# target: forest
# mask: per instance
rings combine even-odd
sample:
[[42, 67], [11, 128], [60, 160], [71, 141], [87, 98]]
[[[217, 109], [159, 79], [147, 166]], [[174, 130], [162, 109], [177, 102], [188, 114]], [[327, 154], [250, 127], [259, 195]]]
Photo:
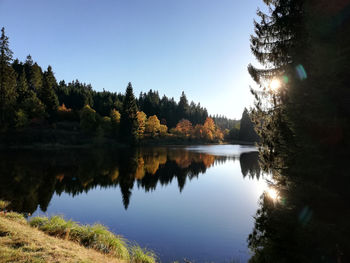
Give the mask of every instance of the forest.
[[57, 82], [51, 65], [45, 71], [28, 55], [25, 61], [13, 60], [13, 53], [9, 46], [9, 38], [4, 34], [6, 29], [2, 28], [0, 43], [0, 105], [0, 131], [3, 144], [29, 144], [35, 142], [43, 143], [82, 144], [91, 142], [104, 143], [111, 140], [133, 143], [156, 139], [173, 143], [194, 142], [209, 142], [238, 141], [251, 143], [257, 141], [258, 137], [254, 130], [254, 125], [246, 108], [243, 113], [241, 120], [232, 120], [222, 116], [209, 116], [206, 108], [202, 107], [199, 103], [189, 102], [183, 91], [178, 102], [164, 95], [162, 99], [157, 91], [150, 90], [146, 93], [141, 92], [139, 98], [135, 97], [131, 83], [129, 83], [124, 94], [115, 92], [104, 91], [95, 91], [90, 84], [85, 84], [77, 80], [67, 83], [63, 81]]

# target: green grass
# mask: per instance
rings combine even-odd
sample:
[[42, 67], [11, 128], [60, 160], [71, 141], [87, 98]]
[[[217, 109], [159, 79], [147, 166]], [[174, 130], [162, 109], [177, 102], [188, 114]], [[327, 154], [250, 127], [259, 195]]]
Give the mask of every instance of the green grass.
[[70, 220], [66, 221], [60, 216], [54, 216], [50, 218], [44, 217], [35, 217], [30, 220], [29, 224], [50, 235], [62, 238], [76, 242], [85, 247], [93, 249], [133, 263], [156, 263], [156, 257], [154, 252], [143, 249], [138, 246], [128, 246], [125, 239], [112, 233], [104, 226], [99, 224], [89, 225], [80, 225]]
[[155, 263], [156, 261], [156, 256], [152, 251], [148, 251], [144, 249], [143, 249], [137, 245], [131, 247], [131, 258], [132, 258], [131, 262], [136, 263]]
[[[54, 237], [74, 242], [89, 249], [92, 249], [117, 259], [134, 263], [156, 263], [156, 255], [151, 251], [142, 248], [137, 245], [131, 245], [122, 237], [114, 234], [108, 230], [108, 228], [100, 224], [88, 225], [81, 225], [71, 220], [66, 220], [61, 216], [54, 216], [50, 218], [41, 216], [32, 218], [27, 222], [23, 215], [15, 212], [0, 213], [2, 218], [18, 224], [17, 228], [21, 228], [19, 226], [27, 231], [28, 225]], [[8, 253], [8, 256], [15, 255], [15, 259], [17, 254], [16, 249], [11, 248], [10, 251], [7, 247], [0, 248], [0, 250], [3, 249], [2, 253]], [[4, 210], [11, 202], [0, 200], [0, 209]], [[39, 262], [35, 258], [31, 257], [32, 262]]]

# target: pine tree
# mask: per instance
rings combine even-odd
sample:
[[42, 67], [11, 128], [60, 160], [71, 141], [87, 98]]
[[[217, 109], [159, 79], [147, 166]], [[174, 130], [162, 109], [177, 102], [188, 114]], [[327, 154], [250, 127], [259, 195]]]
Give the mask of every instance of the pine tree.
[[22, 71], [20, 75], [19, 76], [17, 83], [17, 93], [18, 95], [17, 102], [20, 106], [28, 95], [29, 89], [24, 69], [22, 69]]
[[58, 100], [58, 98], [55, 92], [55, 89], [57, 89], [57, 83], [53, 73], [52, 70], [51, 66], [48, 66], [47, 71], [44, 72], [43, 86], [39, 93], [39, 97], [45, 105], [47, 113], [48, 113], [50, 118], [51, 118], [55, 117], [53, 116], [56, 112], [59, 105]]
[[36, 63], [35, 62], [31, 68], [30, 67], [29, 80], [29, 84], [31, 89], [37, 93], [40, 93], [43, 85], [43, 75], [41, 67]]
[[252, 142], [258, 142], [259, 140], [259, 138], [257, 134], [254, 129], [254, 124], [251, 120], [250, 116], [247, 109], [245, 108], [243, 112], [240, 124], [239, 136], [239, 140], [241, 141]]
[[9, 47], [9, 43], [8, 38], [5, 34], [5, 30], [3, 27], [1, 31], [0, 44], [0, 129], [6, 128], [13, 120], [14, 115], [14, 111], [16, 100], [17, 95], [16, 90], [16, 74], [14, 70], [10, 64], [12, 60], [12, 52]]
[[136, 141], [137, 139], [138, 122], [137, 119], [137, 108], [135, 96], [134, 97], [132, 85], [129, 81], [126, 91], [123, 103], [123, 108], [121, 116], [121, 131], [124, 138], [132, 141]]
[[[308, 40], [304, 25], [304, 1], [300, 0], [287, 1], [277, 0], [272, 1], [264, 1], [268, 8], [268, 12], [264, 13], [258, 9], [257, 15], [261, 18], [259, 22], [254, 21], [255, 29], [255, 33], [251, 38], [251, 48], [252, 52], [256, 58], [265, 68], [260, 70], [251, 65], [248, 66], [248, 70], [253, 79], [260, 85], [261, 90], [251, 90], [256, 99], [255, 108], [252, 112], [252, 118], [258, 130], [261, 144], [261, 159], [265, 169], [272, 167], [282, 167], [282, 163], [273, 163], [278, 152], [287, 151], [291, 149], [285, 142], [293, 139], [292, 127], [288, 126], [287, 108], [290, 103], [290, 96], [293, 86], [295, 68], [298, 64], [302, 63], [301, 59], [308, 57], [304, 48]], [[271, 81], [279, 82], [279, 89], [275, 90], [271, 88]]]
[[177, 110], [177, 115], [178, 113], [177, 119], [179, 120], [183, 119], [187, 119], [188, 117], [189, 110], [189, 106], [187, 98], [184, 92], [185, 91], [183, 91], [180, 97], [180, 98]]

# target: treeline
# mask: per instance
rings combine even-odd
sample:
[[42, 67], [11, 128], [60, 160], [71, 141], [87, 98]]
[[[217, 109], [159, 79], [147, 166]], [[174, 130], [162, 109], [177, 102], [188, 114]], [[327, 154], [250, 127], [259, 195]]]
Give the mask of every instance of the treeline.
[[[67, 83], [63, 81], [57, 82], [53, 70], [50, 65], [45, 71], [28, 55], [24, 62], [12, 58], [13, 54], [9, 47], [9, 42], [3, 27], [0, 42], [0, 129], [2, 133], [11, 130], [23, 130], [29, 127], [41, 127], [63, 129], [74, 132], [79, 131], [85, 135], [99, 139], [108, 138], [108, 139], [127, 140], [135, 142], [143, 139], [159, 137], [185, 140], [195, 140], [209, 142], [217, 142], [225, 140], [233, 140], [256, 141], [253, 137], [247, 135], [254, 131], [253, 126], [249, 126], [250, 132], [246, 128], [240, 129], [240, 121], [232, 120], [222, 116], [209, 117], [207, 110], [198, 103], [188, 102], [186, 95], [183, 91], [178, 102], [165, 96], [160, 98], [158, 91], [151, 90], [146, 93], [141, 93], [138, 100], [134, 95], [131, 83], [128, 84], [125, 94], [106, 91], [96, 92], [90, 84], [81, 83], [77, 80]], [[64, 137], [59, 134], [53, 137]], [[41, 134], [36, 137], [46, 137]]]

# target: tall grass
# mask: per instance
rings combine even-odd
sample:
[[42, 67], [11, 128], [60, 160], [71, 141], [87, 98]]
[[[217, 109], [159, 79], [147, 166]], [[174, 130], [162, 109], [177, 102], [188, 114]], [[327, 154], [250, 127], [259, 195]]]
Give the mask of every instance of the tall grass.
[[112, 233], [104, 226], [99, 224], [89, 225], [80, 225], [70, 220], [68, 221], [64, 220], [62, 216], [54, 216], [50, 218], [44, 217], [35, 217], [30, 220], [29, 223], [32, 227], [36, 227], [48, 234], [62, 238], [74, 241], [86, 247], [91, 248], [116, 257], [125, 260], [135, 263], [156, 263], [156, 257], [154, 253], [141, 248], [138, 246], [128, 246], [126, 240], [119, 236], [117, 236]]
[[156, 256], [152, 251], [148, 251], [144, 249], [143, 249], [137, 245], [131, 247], [131, 262], [134, 263], [156, 263]]

